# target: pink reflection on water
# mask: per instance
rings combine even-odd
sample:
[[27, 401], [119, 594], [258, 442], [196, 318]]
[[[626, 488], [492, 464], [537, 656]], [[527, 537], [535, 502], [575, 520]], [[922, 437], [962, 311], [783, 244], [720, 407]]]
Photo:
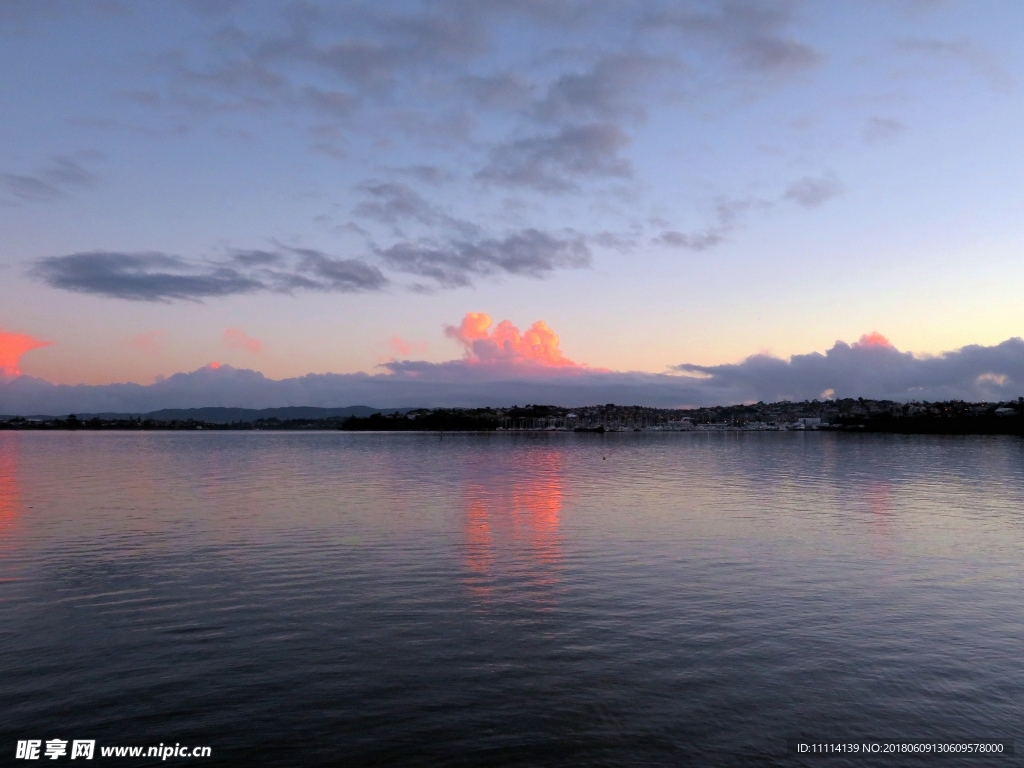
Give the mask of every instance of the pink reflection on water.
[[865, 497], [870, 515], [869, 524], [872, 534], [874, 549], [880, 554], [889, 554], [892, 550], [893, 522], [894, 514], [892, 498], [892, 484], [887, 480], [876, 480], [869, 483], [865, 491]]
[[563, 499], [561, 457], [555, 451], [530, 451], [518, 459], [512, 472], [494, 473], [493, 468], [481, 466], [479, 472], [491, 474], [492, 480], [486, 484], [471, 477], [464, 487], [464, 561], [467, 573], [466, 584], [471, 593], [484, 599], [493, 596], [496, 581], [502, 579], [515, 586], [550, 588], [558, 583], [557, 568], [562, 559], [560, 530]]
[[494, 566], [493, 537], [490, 528], [486, 504], [480, 499], [469, 498], [466, 505], [466, 517], [464, 529], [465, 539], [465, 564], [469, 573], [466, 580], [467, 585], [471, 592], [481, 597], [489, 596], [491, 589], [488, 585]]
[[0, 549], [0, 553], [7, 548], [11, 536], [20, 516], [21, 510], [20, 494], [17, 480], [16, 461], [13, 451], [13, 445], [0, 445]]

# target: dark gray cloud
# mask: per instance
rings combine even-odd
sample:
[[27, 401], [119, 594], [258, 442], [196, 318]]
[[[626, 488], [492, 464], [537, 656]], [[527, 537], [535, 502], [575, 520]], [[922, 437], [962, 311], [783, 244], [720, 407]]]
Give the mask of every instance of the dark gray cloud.
[[[443, 181], [474, 181], [529, 192], [580, 194], [590, 185], [632, 178], [628, 129], [666, 99], [718, 90], [764, 88], [764, 74], [780, 77], [812, 67], [822, 56], [796, 38], [797, 2], [788, 0], [661, 0], [631, 5], [602, 0], [440, 0], [424, 3], [331, 3], [306, 0], [276, 4], [259, 13], [237, 0], [182, 0], [198, 15], [189, 21], [202, 31], [181, 48], [153, 53], [146, 78], [119, 92], [144, 123], [166, 113], [181, 130], [193, 120], [218, 120], [234, 112], [286, 115], [288, 121], [305, 119], [313, 152], [354, 162], [368, 146], [404, 148], [394, 163], [417, 162], [404, 147], [428, 148], [423, 164], [396, 171], [421, 189], [390, 181], [367, 181], [352, 213], [377, 236], [385, 224], [398, 244], [373, 247], [387, 267], [432, 279], [440, 285], [465, 285], [476, 275], [509, 273], [536, 276], [590, 259], [536, 244], [521, 249], [534, 255], [503, 260], [505, 239], [486, 234], [487, 225], [454, 218], [433, 186]], [[167, 268], [152, 265], [98, 278], [119, 285], [149, 281], [139, 292], [167, 298], [158, 286], [191, 285], [181, 295], [223, 295], [220, 291], [316, 289], [326, 278], [299, 268], [295, 253], [296, 265], [256, 276], [232, 262], [183, 261]], [[666, 225], [657, 242], [698, 251], [718, 244], [735, 226], [735, 215], [718, 214], [706, 229], [689, 232]], [[51, 199], [80, 182], [43, 174], [0, 177], [0, 184], [22, 199]], [[814, 206], [836, 192], [824, 180], [800, 180], [787, 195], [802, 205]], [[159, 130], [146, 126], [133, 129], [158, 136]], [[441, 167], [460, 167], [459, 177]]]
[[631, 167], [628, 161], [617, 154], [630, 140], [622, 129], [613, 124], [599, 123], [564, 128], [554, 135], [540, 136], [517, 140], [498, 146], [492, 151], [488, 164], [475, 175], [478, 180], [508, 186], [523, 186], [546, 192], [567, 192], [578, 188], [580, 178], [610, 176], [627, 177], [631, 175]]
[[454, 176], [451, 172], [438, 166], [422, 164], [393, 169], [396, 172], [425, 184], [434, 185], [439, 185], [453, 180]]
[[337, 259], [312, 249], [283, 248], [279, 251], [241, 251], [222, 261], [191, 261], [178, 256], [151, 252], [141, 253], [92, 252], [45, 258], [36, 262], [29, 274], [54, 288], [114, 298], [142, 301], [199, 300], [207, 298], [266, 291], [286, 293], [301, 290], [348, 292], [381, 290], [388, 282], [378, 268], [356, 259]]
[[696, 251], [702, 251], [720, 244], [725, 238], [726, 232], [718, 227], [710, 227], [702, 231], [690, 232], [683, 232], [672, 230], [666, 230], [652, 240], [656, 244]]
[[64, 156], [57, 156], [48, 165], [31, 174], [0, 173], [0, 187], [13, 197], [24, 201], [45, 202], [56, 200], [64, 196], [73, 189], [91, 186], [98, 177], [73, 158]]
[[674, 367], [680, 372], [703, 377], [695, 381], [703, 390], [716, 393], [723, 402], [799, 400], [829, 397], [859, 397], [902, 400], [930, 400], [963, 399], [977, 401], [1000, 401], [1024, 394], [1024, 339], [1013, 338], [994, 346], [972, 345], [934, 357], [917, 357], [908, 352], [900, 352], [875, 333], [851, 345], [840, 341], [824, 354], [816, 353], [794, 356], [788, 360], [766, 355], [755, 355], [737, 364], [710, 366], [683, 364]]
[[844, 189], [841, 183], [833, 176], [827, 175], [820, 177], [804, 177], [793, 182], [783, 194], [783, 198], [808, 208], [815, 208], [840, 195]]
[[90, 412], [143, 412], [166, 408], [222, 406], [259, 408], [292, 405], [332, 407], [367, 404], [378, 407], [427, 406], [496, 406], [530, 402], [570, 406], [611, 402], [669, 407], [849, 397], [884, 398], [904, 401], [958, 399], [998, 402], [1024, 395], [1024, 340], [1015, 337], [995, 346], [973, 345], [932, 358], [921, 358], [875, 343], [837, 344], [825, 354], [797, 355], [787, 360], [759, 354], [735, 365], [708, 366], [680, 365], [677, 370], [687, 375], [615, 372], [578, 368], [554, 368], [501, 361], [490, 363], [401, 361], [385, 364], [383, 374], [314, 374], [283, 380], [271, 380], [257, 372], [222, 366], [173, 375], [152, 385], [114, 384], [101, 386], [55, 385], [28, 376], [0, 378], [0, 414], [58, 414]]
[[720, 201], [715, 207], [714, 223], [701, 230], [686, 232], [667, 230], [651, 240], [656, 244], [696, 251], [702, 251], [720, 244], [738, 226], [743, 215], [754, 209], [766, 210], [772, 206], [769, 201], [752, 200], [730, 200]]
[[451, 240], [440, 243], [427, 241], [403, 242], [377, 251], [388, 266], [399, 271], [428, 278], [441, 287], [458, 287], [470, 284], [473, 277], [506, 274], [536, 278], [543, 277], [558, 269], [587, 267], [592, 256], [584, 238], [574, 233], [559, 237], [533, 229], [525, 229], [503, 237], [474, 240]]
[[419, 194], [409, 186], [402, 183], [371, 181], [361, 186], [370, 198], [359, 203], [354, 210], [355, 215], [394, 225], [401, 220], [413, 219], [425, 224], [437, 223], [442, 215]]
[[402, 239], [408, 238], [404, 228], [409, 223], [417, 224], [444, 235], [449, 238], [476, 239], [481, 238], [481, 228], [474, 223], [450, 215], [439, 207], [432, 204], [407, 184], [394, 182], [368, 181], [360, 187], [368, 197], [354, 207], [353, 213], [364, 219], [369, 219], [389, 225], [397, 236]]
[[[490, 32], [482, 22], [487, 4], [433, 3], [426, 7], [401, 7], [383, 4], [324, 4], [302, 2], [285, 5], [281, 17], [283, 28], [275, 32], [246, 30], [241, 24], [220, 26], [213, 40], [221, 61], [204, 69], [182, 68], [183, 77], [200, 77], [234, 90], [253, 83], [277, 87], [277, 81], [258, 82], [268, 76], [279, 77], [297, 65], [318, 70], [340, 80], [360, 96], [384, 96], [393, 89], [405, 74], [448, 70], [487, 51]], [[326, 106], [337, 107], [337, 101]], [[255, 81], [249, 74], [259, 75]]]
[[731, 2], [699, 4], [695, 3], [676, 3], [649, 12], [644, 22], [648, 29], [663, 31], [669, 30], [681, 33], [697, 44], [724, 53], [741, 69], [752, 73], [774, 75], [789, 75], [816, 65], [823, 59], [822, 54], [810, 46], [786, 35], [787, 29], [793, 22], [797, 4], [791, 0], [738, 0]]
[[666, 57], [625, 51], [603, 57], [588, 71], [581, 73], [566, 73], [555, 80], [548, 89], [546, 97], [534, 106], [533, 113], [541, 119], [558, 121], [607, 120], [624, 117], [643, 118], [645, 114], [644, 105], [650, 98], [649, 87], [661, 74], [682, 68], [676, 60]]
[[[124, 253], [96, 251], [40, 259], [29, 269], [30, 276], [54, 288], [114, 298], [141, 301], [193, 300], [262, 292], [289, 293], [308, 291], [349, 293], [381, 290], [391, 282], [378, 267], [361, 259], [340, 259], [314, 249], [279, 246], [273, 250], [240, 250], [223, 259], [192, 260], [159, 252]], [[435, 223], [448, 235], [414, 240], [402, 240], [389, 246], [370, 246], [375, 256], [390, 270], [429, 279], [430, 284], [414, 284], [413, 290], [469, 286], [474, 278], [493, 276], [545, 277], [556, 270], [588, 267], [592, 257], [585, 237], [570, 231], [557, 235], [528, 228], [499, 237], [484, 237], [477, 226], [447, 216], [428, 207], [400, 185], [372, 184], [379, 196], [378, 208], [362, 211], [388, 223], [411, 219]]]
[[357, 96], [347, 92], [338, 90], [327, 90], [308, 86], [301, 91], [312, 106], [323, 112], [339, 117], [348, 117], [358, 105], [359, 101]]
[[[683, 68], [674, 51], [723, 53], [741, 71], [787, 75], [815, 64], [821, 57], [816, 51], [786, 34], [794, 19], [795, 3], [784, 0], [697, 2], [655, 2], [628, 6], [599, 0], [556, 3], [443, 0], [425, 4], [334, 4], [303, 2], [285, 5], [275, 23], [256, 28], [242, 12], [210, 28], [208, 55], [189, 62], [184, 54], [174, 58], [176, 101], [199, 111], [226, 109], [262, 109], [268, 101], [307, 105], [346, 117], [359, 103], [377, 103], [425, 84], [435, 96], [432, 112], [442, 107], [441, 101], [457, 94], [477, 107], [513, 111], [544, 120], [579, 122], [643, 116], [645, 106], [659, 95], [652, 87], [669, 74], [674, 88]], [[538, 39], [556, 32], [530, 59], [492, 71], [472, 71], [496, 51], [504, 34], [514, 33], [532, 27]], [[345, 88], [329, 92], [310, 85], [309, 74], [327, 75]], [[229, 13], [230, 3], [200, 3], [218, 16]], [[618, 50], [604, 48], [612, 36], [620, 38]], [[690, 67], [694, 79], [708, 67]], [[652, 32], [659, 33], [658, 46], [649, 45]], [[595, 42], [597, 34], [604, 37], [604, 46]], [[590, 60], [580, 72], [579, 59]], [[545, 94], [530, 105], [537, 92]]]
[[535, 88], [534, 84], [519, 73], [501, 73], [501, 74], [482, 76], [470, 76], [463, 79], [462, 84], [475, 105], [493, 109], [512, 110], [524, 108], [529, 102]]

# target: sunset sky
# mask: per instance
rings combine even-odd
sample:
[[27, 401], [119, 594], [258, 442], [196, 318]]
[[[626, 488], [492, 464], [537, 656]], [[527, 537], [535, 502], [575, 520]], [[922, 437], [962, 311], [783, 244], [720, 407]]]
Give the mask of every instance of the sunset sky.
[[656, 374], [702, 382], [750, 359], [798, 362], [811, 353], [899, 354], [910, 364], [970, 345], [1003, 353], [958, 374], [979, 386], [1020, 389], [1018, 348], [998, 344], [1024, 334], [1024, 109], [1024, 6], [1018, 3], [908, 0], [828, 2], [595, 2], [544, 0], [330, 3], [307, 2], [8, 0], [0, 10], [0, 375], [63, 384], [152, 383], [215, 363], [277, 380], [324, 373], [405, 376], [424, 364], [494, 364], [521, 376]]

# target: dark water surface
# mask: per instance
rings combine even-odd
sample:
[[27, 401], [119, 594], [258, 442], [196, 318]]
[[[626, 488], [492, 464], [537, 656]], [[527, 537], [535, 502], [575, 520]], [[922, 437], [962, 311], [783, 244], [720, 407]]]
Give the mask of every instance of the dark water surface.
[[[0, 755], [13, 759], [17, 739], [95, 739], [99, 745], [209, 744], [213, 760], [168, 759], [167, 764], [516, 766], [667, 765], [881, 765], [895, 761], [788, 758], [786, 738], [1019, 739], [1024, 724], [1024, 440], [1000, 437], [849, 436], [824, 433], [434, 435], [310, 433], [0, 433]], [[981, 765], [1022, 765], [1021, 756], [977, 760]]]

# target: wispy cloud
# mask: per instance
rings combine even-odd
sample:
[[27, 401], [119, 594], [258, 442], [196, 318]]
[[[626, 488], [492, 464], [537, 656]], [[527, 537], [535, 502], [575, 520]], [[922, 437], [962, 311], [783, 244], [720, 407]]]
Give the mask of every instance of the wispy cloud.
[[819, 177], [806, 176], [795, 181], [783, 193], [783, 198], [789, 200], [807, 208], [815, 208], [842, 194], [845, 189], [839, 180], [832, 175], [826, 175]]
[[656, 244], [696, 251], [703, 251], [722, 243], [739, 224], [743, 216], [753, 209], [767, 210], [771, 205], [770, 201], [752, 200], [720, 200], [715, 207], [714, 222], [703, 229], [687, 232], [672, 230], [665, 230], [651, 241]]
[[874, 143], [889, 140], [902, 133], [906, 130], [906, 126], [901, 122], [895, 119], [873, 116], [867, 120], [862, 133], [864, 140], [869, 143]]
[[501, 237], [477, 239], [455, 239], [439, 242], [428, 240], [398, 243], [378, 250], [378, 254], [389, 267], [398, 271], [427, 278], [440, 287], [457, 287], [469, 285], [474, 277], [506, 274], [538, 278], [543, 277], [558, 269], [589, 267], [591, 254], [584, 237], [572, 232], [559, 236], [533, 229], [526, 229]]
[[958, 39], [954, 40], [912, 37], [896, 40], [897, 49], [909, 53], [930, 58], [934, 60], [955, 63], [968, 67], [970, 71], [988, 83], [991, 88], [998, 91], [1009, 91], [1015, 84], [1016, 80], [1001, 60], [969, 39]]
[[222, 339], [225, 345], [230, 348], [241, 349], [248, 351], [256, 355], [261, 354], [265, 346], [262, 341], [245, 333], [241, 328], [228, 328], [223, 332]]
[[289, 293], [300, 290], [335, 292], [375, 291], [384, 288], [388, 282], [379, 269], [358, 259], [338, 259], [313, 249], [283, 248], [278, 251], [239, 251], [226, 259], [199, 261], [157, 252], [129, 253], [98, 251], [43, 258], [31, 268], [30, 275], [55, 288], [114, 298], [142, 301], [198, 300], [214, 297], [261, 292]]
[[581, 73], [571, 72], [563, 74], [551, 83], [544, 98], [532, 107], [533, 114], [541, 120], [558, 121], [608, 120], [621, 118], [642, 119], [646, 114], [645, 105], [651, 98], [650, 86], [666, 73], [681, 70], [682, 66], [676, 59], [665, 56], [655, 56], [635, 51], [623, 51], [601, 57], [591, 68]]
[[134, 348], [149, 353], [157, 353], [162, 351], [166, 348], [167, 342], [167, 335], [165, 331], [161, 329], [153, 329], [134, 336], [128, 340], [129, 345]]
[[18, 200], [34, 202], [49, 202], [59, 199], [74, 189], [88, 187], [94, 184], [97, 179], [96, 175], [90, 171], [74, 158], [65, 156], [57, 156], [50, 163], [33, 173], [24, 174], [10, 173], [0, 173], [0, 188]]
[[787, 31], [793, 20], [797, 4], [787, 0], [772, 2], [754, 2], [750, 0], [740, 0], [733, 2], [700, 4], [676, 3], [647, 11], [646, 26], [655, 31], [669, 30], [681, 33], [696, 44], [725, 54], [741, 70], [760, 75], [789, 75], [815, 66], [823, 60], [823, 54], [811, 46], [788, 35]]
[[476, 173], [475, 178], [481, 181], [508, 186], [522, 186], [545, 192], [567, 192], [576, 190], [580, 179], [609, 176], [628, 177], [632, 172], [629, 161], [619, 156], [618, 152], [630, 142], [627, 135], [619, 126], [604, 123], [565, 127], [555, 134], [520, 139], [495, 147], [486, 166]]

